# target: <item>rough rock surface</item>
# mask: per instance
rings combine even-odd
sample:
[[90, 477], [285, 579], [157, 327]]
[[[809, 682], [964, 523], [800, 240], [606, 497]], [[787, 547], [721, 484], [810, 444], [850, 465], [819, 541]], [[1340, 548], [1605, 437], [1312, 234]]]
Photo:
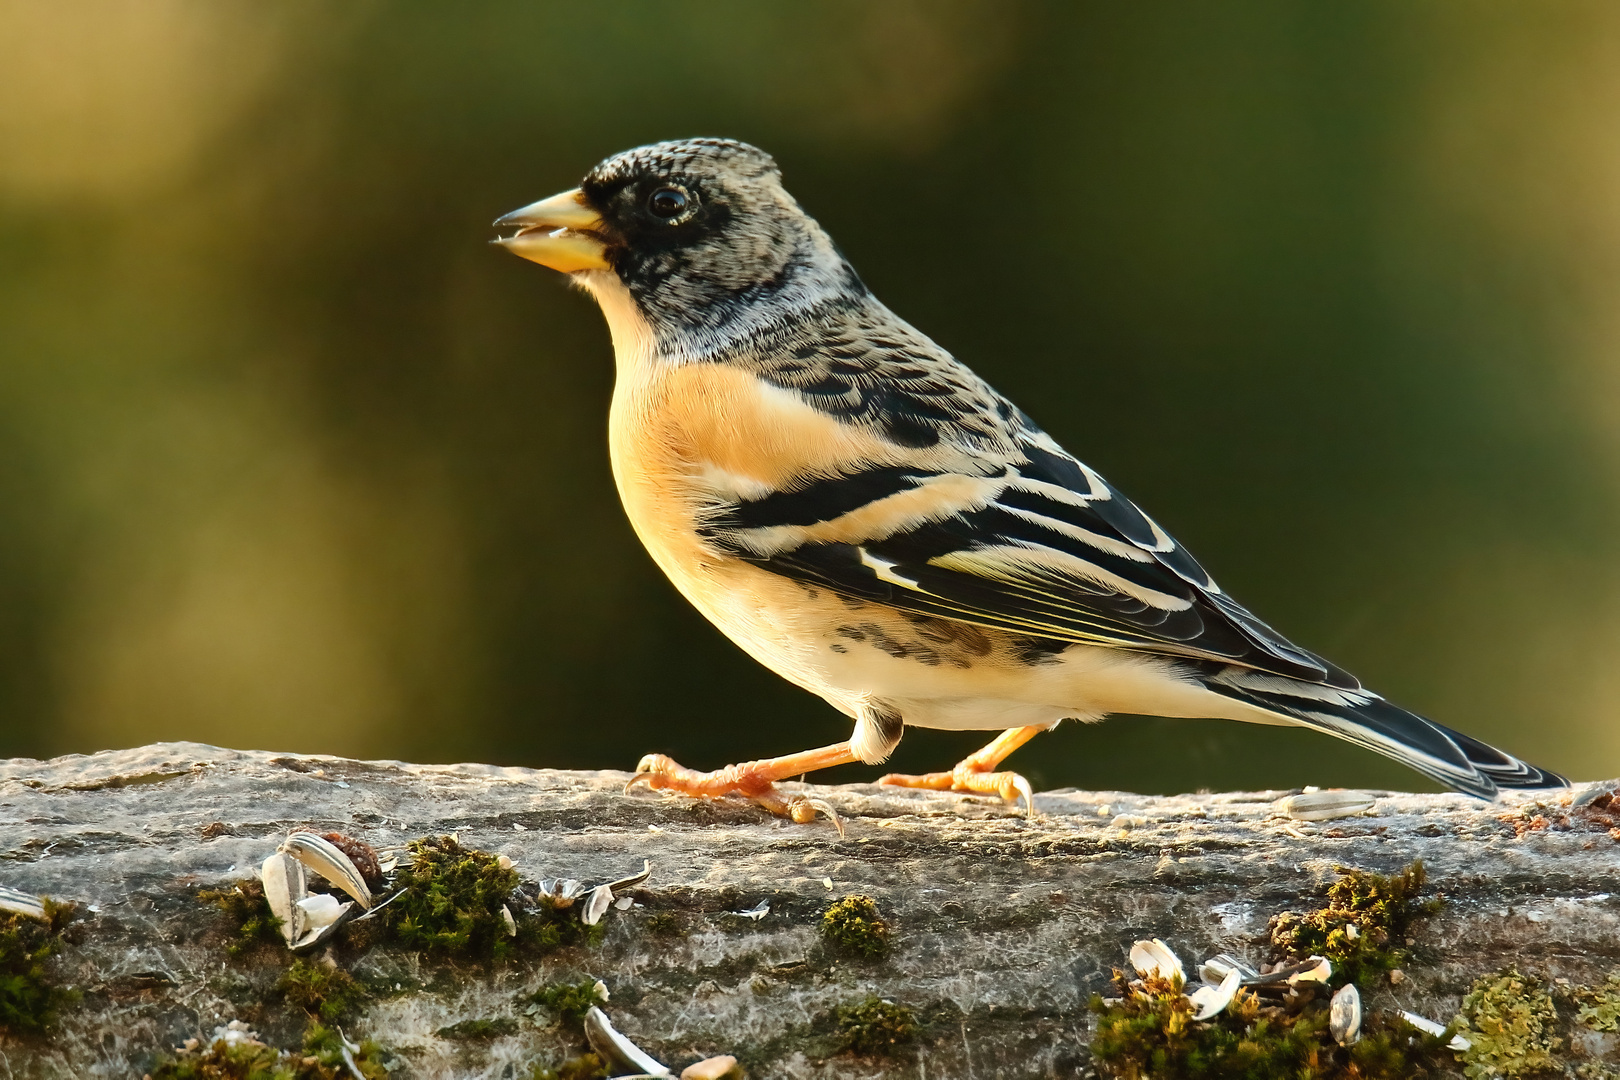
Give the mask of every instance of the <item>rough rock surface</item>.
[[[755, 1079], [774, 1078], [1087, 1076], [1088, 1002], [1137, 937], [1164, 937], [1190, 962], [1221, 950], [1258, 957], [1270, 915], [1307, 906], [1338, 865], [1389, 872], [1421, 857], [1446, 908], [1423, 926], [1425, 957], [1400, 985], [1374, 991], [1367, 1004], [1449, 1019], [1473, 977], [1512, 964], [1545, 977], [1599, 983], [1620, 959], [1620, 845], [1604, 830], [1514, 827], [1500, 816], [1520, 808], [1453, 795], [1381, 794], [1371, 815], [1304, 825], [1276, 814], [1277, 791], [1160, 797], [1069, 791], [1039, 794], [1033, 821], [981, 798], [855, 786], [815, 788], [848, 819], [843, 839], [825, 822], [792, 826], [741, 802], [701, 803], [622, 789], [626, 776], [470, 765], [429, 766], [236, 751], [179, 743], [45, 761], [0, 761], [0, 884], [88, 905], [54, 971], [84, 994], [45, 1039], [0, 1038], [0, 1065], [8, 1076], [139, 1076], [161, 1052], [239, 1016], [267, 978], [224, 956], [217, 914], [197, 903], [196, 890], [248, 876], [292, 826], [340, 829], [382, 847], [451, 831], [465, 844], [509, 855], [525, 876], [606, 881], [654, 864], [635, 908], [607, 913], [605, 940], [526, 961], [432, 969], [414, 956], [377, 952], [357, 959], [355, 973], [374, 987], [397, 981], [401, 992], [376, 995], [350, 1029], [396, 1051], [405, 1076], [526, 1077], [531, 1063], [559, 1060], [578, 1040], [524, 1016], [520, 996], [553, 980], [591, 975], [607, 982], [614, 1024], [675, 1070], [706, 1054], [738, 1053]], [[924, 1026], [920, 1039], [891, 1058], [838, 1053], [827, 1036], [832, 1010], [871, 994], [914, 1007]], [[872, 895], [894, 931], [888, 959], [857, 961], [834, 954], [819, 936], [820, 913], [847, 893]], [[518, 1030], [483, 1041], [448, 1040], [434, 1033], [461, 1020], [512, 1016]], [[660, 936], [647, 923], [660, 913], [674, 918], [679, 932]], [[765, 900], [771, 910], [757, 921], [732, 915]]]

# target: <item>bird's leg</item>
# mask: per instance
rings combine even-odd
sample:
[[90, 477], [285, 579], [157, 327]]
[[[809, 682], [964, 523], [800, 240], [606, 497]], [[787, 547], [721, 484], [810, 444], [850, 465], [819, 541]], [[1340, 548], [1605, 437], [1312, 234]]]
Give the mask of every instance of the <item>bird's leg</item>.
[[709, 772], [701, 772], [683, 767], [664, 754], [649, 754], [642, 758], [625, 791], [641, 783], [655, 790], [669, 790], [699, 798], [714, 798], [735, 794], [748, 798], [771, 812], [803, 824], [813, 820], [817, 812], [825, 813], [843, 835], [842, 822], [831, 806], [822, 800], [797, 796], [789, 797], [775, 788], [775, 781], [859, 760], [849, 742], [845, 741], [820, 748], [775, 758], [739, 763]]
[[1028, 812], [1033, 816], [1033, 793], [1028, 781], [1019, 774], [1008, 771], [994, 771], [999, 764], [1015, 750], [1047, 728], [1039, 725], [1008, 729], [983, 748], [970, 755], [948, 772], [938, 772], [919, 775], [888, 774], [878, 779], [880, 784], [916, 788], [1000, 795], [1007, 802], [1016, 803], [1021, 796], [1028, 804]]

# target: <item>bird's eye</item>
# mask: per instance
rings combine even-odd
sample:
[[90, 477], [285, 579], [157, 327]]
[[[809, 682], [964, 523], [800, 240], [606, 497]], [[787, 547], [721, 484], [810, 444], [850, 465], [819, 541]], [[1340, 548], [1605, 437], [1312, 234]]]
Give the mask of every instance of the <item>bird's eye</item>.
[[647, 204], [649, 210], [654, 216], [665, 219], [671, 219], [679, 216], [687, 210], [690, 200], [685, 192], [676, 187], [667, 186], [656, 189], [650, 196]]

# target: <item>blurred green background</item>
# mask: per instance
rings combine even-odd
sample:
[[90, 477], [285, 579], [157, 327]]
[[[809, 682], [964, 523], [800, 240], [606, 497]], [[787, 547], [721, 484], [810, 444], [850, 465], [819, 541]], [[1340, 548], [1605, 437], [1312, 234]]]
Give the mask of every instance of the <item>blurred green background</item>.
[[[883, 300], [971, 364], [1176, 533], [1240, 600], [1395, 700], [1578, 778], [1620, 775], [1620, 8], [1606, 2], [1146, 5], [961, 2], [477, 4], [0, 1], [0, 755], [42, 756], [168, 739], [418, 760], [625, 768], [654, 748], [703, 768], [841, 739], [846, 721], [748, 660], [685, 605], [644, 555], [618, 509], [604, 448], [611, 352], [595, 306], [551, 273], [486, 246], [496, 215], [565, 187], [606, 154], [657, 138], [726, 134], [763, 145]], [[1416, 774], [1318, 735], [1213, 722], [1122, 719], [1048, 735], [1012, 760], [1039, 784], [1163, 791], [1305, 784], [1427, 786]], [[896, 756], [902, 769], [944, 768], [980, 738], [913, 730]]]

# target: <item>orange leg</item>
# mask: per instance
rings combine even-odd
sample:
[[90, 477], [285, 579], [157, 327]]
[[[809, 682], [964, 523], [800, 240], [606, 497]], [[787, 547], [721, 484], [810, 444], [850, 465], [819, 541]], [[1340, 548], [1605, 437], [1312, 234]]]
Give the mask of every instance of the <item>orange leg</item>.
[[998, 765], [1016, 749], [1047, 728], [1038, 725], [1006, 730], [985, 747], [967, 757], [949, 772], [938, 772], [919, 775], [888, 774], [880, 778], [879, 784], [916, 788], [1000, 795], [1006, 801], [1016, 803], [1020, 796], [1027, 802], [1029, 815], [1033, 816], [1033, 792], [1026, 779], [1011, 771], [994, 771]]
[[788, 797], [774, 787], [776, 781], [810, 772], [856, 761], [857, 756], [847, 741], [820, 748], [775, 758], [735, 764], [710, 772], [700, 772], [683, 767], [664, 754], [649, 754], [642, 758], [633, 777], [626, 786], [626, 791], [641, 783], [655, 790], [669, 790], [699, 798], [716, 798], [734, 794], [745, 796], [773, 813], [790, 818], [797, 823], [809, 823], [819, 811], [829, 817], [842, 836], [842, 822], [831, 806], [822, 800], [798, 796]]

